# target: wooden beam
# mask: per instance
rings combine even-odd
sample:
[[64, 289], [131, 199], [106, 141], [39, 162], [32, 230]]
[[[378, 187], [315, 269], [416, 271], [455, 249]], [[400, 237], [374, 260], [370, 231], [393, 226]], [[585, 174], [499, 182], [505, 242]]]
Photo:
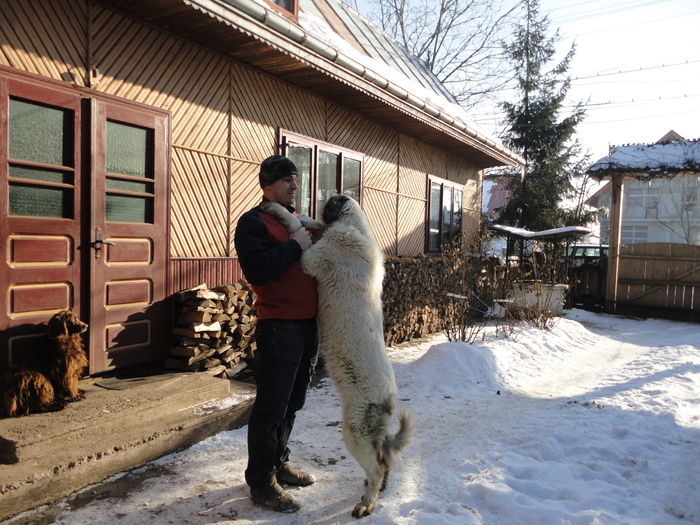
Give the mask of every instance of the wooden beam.
[[606, 313], [615, 313], [618, 294], [618, 284], [620, 255], [619, 257], [622, 225], [623, 189], [624, 184], [622, 176], [613, 176], [611, 183], [612, 185], [612, 194], [610, 216], [610, 228], [609, 249], [610, 251], [608, 263], [605, 301], [605, 307]]

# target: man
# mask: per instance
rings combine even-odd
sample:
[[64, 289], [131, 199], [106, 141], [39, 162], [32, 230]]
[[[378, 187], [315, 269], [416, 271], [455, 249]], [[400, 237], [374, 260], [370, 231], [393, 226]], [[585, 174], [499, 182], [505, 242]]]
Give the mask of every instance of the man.
[[[303, 228], [290, 235], [278, 221], [256, 207], [244, 214], [238, 222], [235, 235], [235, 244], [242, 270], [257, 296], [255, 305], [258, 317], [256, 333], [258, 369], [256, 378], [257, 393], [249, 421], [248, 438], [248, 464], [245, 474], [253, 502], [259, 506], [279, 512], [296, 512], [301, 506], [279, 483], [306, 487], [315, 482], [315, 477], [290, 467], [288, 443], [297, 411], [303, 407], [309, 383], [318, 358], [318, 339], [316, 326], [317, 300], [315, 281], [301, 272], [300, 260], [302, 252], [312, 245], [309, 233]], [[292, 212], [297, 189], [297, 168], [291, 160], [283, 156], [274, 155], [261, 162], [259, 178], [264, 200], [277, 202]]]

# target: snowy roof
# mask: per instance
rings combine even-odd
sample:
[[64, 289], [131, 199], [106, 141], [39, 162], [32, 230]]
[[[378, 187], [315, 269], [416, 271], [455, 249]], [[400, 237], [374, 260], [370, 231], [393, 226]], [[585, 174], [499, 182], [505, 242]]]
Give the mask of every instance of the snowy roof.
[[614, 174], [634, 174], [634, 176], [645, 175], [650, 177], [685, 172], [700, 172], [700, 140], [675, 140], [667, 141], [668, 133], [661, 141], [651, 144], [634, 144], [611, 147], [609, 155], [598, 160], [588, 167], [587, 173], [596, 178], [601, 179]]
[[591, 233], [591, 229], [581, 226], [571, 226], [539, 231], [535, 232], [520, 228], [504, 225], [495, 224], [489, 227], [492, 229], [506, 234], [528, 239], [537, 240], [553, 240], [566, 237], [578, 235], [583, 235]]

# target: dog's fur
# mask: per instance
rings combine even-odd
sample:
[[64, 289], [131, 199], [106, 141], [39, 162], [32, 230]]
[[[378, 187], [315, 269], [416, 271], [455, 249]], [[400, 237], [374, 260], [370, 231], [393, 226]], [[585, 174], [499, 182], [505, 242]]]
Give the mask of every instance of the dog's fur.
[[[353, 510], [353, 516], [359, 518], [371, 514], [376, 504], [379, 490], [385, 488], [392, 462], [409, 442], [414, 432], [413, 418], [405, 409], [398, 412], [399, 428], [395, 436], [389, 434], [397, 393], [393, 369], [387, 355], [384, 342], [381, 294], [384, 271], [383, 254], [372, 234], [369, 223], [357, 202], [346, 195], [334, 195], [323, 209], [323, 219], [326, 229], [321, 239], [303, 253], [301, 261], [303, 271], [317, 280], [319, 306], [318, 321], [321, 350], [328, 370], [341, 396], [343, 409], [343, 435], [347, 449], [360, 464], [367, 476], [365, 494]], [[285, 225], [290, 233], [302, 227], [301, 223], [279, 205], [267, 203], [266, 212], [272, 214]]]
[[71, 310], [64, 310], [55, 314], [48, 323], [45, 342], [25, 356], [21, 363], [10, 370], [0, 379], [0, 415], [12, 417], [35, 413], [60, 410], [65, 407], [66, 402], [77, 401], [84, 398], [84, 392], [78, 388], [78, 382], [88, 362], [83, 346], [80, 334], [88, 329], [88, 325], [80, 320]]

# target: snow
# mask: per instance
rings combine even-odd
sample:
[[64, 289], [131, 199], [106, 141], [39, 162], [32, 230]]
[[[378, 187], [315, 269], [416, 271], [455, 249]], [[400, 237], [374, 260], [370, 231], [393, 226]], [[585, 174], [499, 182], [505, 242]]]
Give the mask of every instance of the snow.
[[[512, 333], [492, 327], [480, 334], [476, 343], [450, 342], [442, 335], [388, 349], [396, 372], [399, 407], [409, 408], [417, 421], [417, 435], [396, 466], [373, 515], [362, 520], [365, 525], [466, 525], [699, 524], [700, 516], [700, 325], [653, 319], [642, 320], [569, 309], [550, 331], [519, 325]], [[234, 524], [327, 525], [357, 522], [349, 514], [363, 491], [363, 473], [343, 447], [338, 396], [327, 378], [310, 390], [306, 407], [299, 413], [291, 444], [294, 465], [314, 473], [318, 481], [310, 487], [289, 489], [303, 504], [298, 514], [277, 514], [252, 506], [244, 478], [247, 427], [217, 434], [184, 451], [166, 456], [60, 502], [54, 524]], [[121, 480], [126, 489], [119, 493], [104, 490]]]
[[682, 171], [700, 171], [700, 141], [683, 140], [664, 143], [648, 144], [635, 144], [611, 147], [609, 155], [598, 160], [588, 167], [587, 173], [605, 173], [611, 171], [632, 172], [667, 173]]

